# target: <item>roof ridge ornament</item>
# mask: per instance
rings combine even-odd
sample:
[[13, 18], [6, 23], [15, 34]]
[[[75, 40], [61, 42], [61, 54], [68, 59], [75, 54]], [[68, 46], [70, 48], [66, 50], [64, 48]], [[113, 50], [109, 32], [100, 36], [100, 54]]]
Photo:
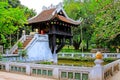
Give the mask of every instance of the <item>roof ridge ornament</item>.
[[58, 9], [63, 7], [63, 3], [61, 1], [58, 5], [54, 5], [52, 4], [48, 7], [44, 6], [43, 5], [42, 10], [48, 10], [54, 8], [58, 8]]
[[43, 5], [42, 10], [47, 10], [47, 8], [48, 7], [44, 6]]
[[47, 8], [50, 9], [57, 7], [56, 6], [52, 4]]
[[52, 4], [48, 7], [44, 6], [43, 5], [42, 10], [48, 10], [54, 8], [56, 8], [56, 6]]
[[62, 8], [63, 7], [63, 3], [61, 1], [57, 6], [56, 4], [56, 8]]

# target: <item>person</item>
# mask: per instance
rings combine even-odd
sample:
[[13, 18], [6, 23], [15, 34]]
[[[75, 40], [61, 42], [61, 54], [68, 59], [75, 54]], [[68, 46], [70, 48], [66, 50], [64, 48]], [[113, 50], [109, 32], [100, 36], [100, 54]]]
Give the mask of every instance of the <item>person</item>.
[[44, 31], [42, 29], [40, 34], [44, 34]]

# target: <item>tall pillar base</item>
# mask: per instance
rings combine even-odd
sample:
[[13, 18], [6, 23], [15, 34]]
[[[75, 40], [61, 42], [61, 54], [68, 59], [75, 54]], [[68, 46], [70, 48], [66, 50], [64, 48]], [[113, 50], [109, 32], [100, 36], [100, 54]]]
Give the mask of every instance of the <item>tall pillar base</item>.
[[56, 53], [54, 53], [53, 56], [53, 63], [56, 64], [58, 63], [58, 58]]

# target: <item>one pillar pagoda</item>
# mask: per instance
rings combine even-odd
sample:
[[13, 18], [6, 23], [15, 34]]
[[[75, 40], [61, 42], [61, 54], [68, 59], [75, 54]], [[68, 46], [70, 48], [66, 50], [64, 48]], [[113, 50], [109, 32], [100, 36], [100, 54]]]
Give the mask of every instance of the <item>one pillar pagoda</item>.
[[[80, 21], [75, 21], [69, 18], [63, 9], [61, 5], [62, 4], [60, 4], [56, 6], [52, 6], [48, 8], [44, 7], [42, 12], [34, 17], [28, 20], [28, 25], [31, 26], [32, 26], [32, 30], [38, 29], [38, 33], [41, 34], [48, 34], [49, 38], [49, 46], [51, 50], [51, 51], [54, 55], [54, 59], [57, 59], [57, 54], [64, 46], [64, 45], [69, 43], [70, 45], [72, 42], [72, 37], [71, 28], [74, 27], [78, 27], [76, 26], [80, 25]], [[57, 62], [57, 60], [54, 61]]]

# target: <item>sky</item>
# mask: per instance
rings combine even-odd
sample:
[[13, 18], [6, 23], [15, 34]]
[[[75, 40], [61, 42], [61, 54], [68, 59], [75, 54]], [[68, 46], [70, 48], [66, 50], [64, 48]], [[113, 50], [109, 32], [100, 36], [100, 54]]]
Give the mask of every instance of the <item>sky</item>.
[[37, 14], [41, 12], [42, 10], [42, 8], [43, 6], [48, 7], [52, 4], [55, 5], [60, 4], [58, 3], [63, 2], [63, 0], [20, 0], [21, 4], [26, 6], [31, 9], [33, 9], [31, 8], [36, 9], [34, 10], [38, 13]]

